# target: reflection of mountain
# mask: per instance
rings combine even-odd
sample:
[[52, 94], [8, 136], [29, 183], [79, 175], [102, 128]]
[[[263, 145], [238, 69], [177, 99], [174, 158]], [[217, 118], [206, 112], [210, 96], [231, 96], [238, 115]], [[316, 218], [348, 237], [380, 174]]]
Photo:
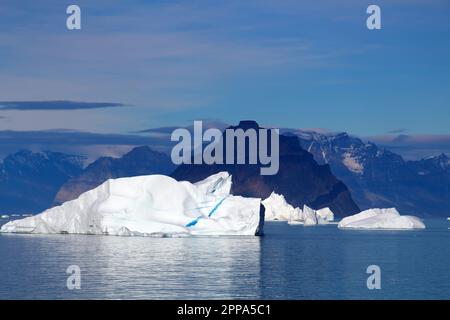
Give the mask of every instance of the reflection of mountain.
[[296, 134], [299, 138], [302, 146], [314, 155], [315, 160], [322, 164], [329, 164], [334, 174], [346, 184], [350, 190], [354, 199], [361, 209], [365, 209], [373, 207], [397, 207], [399, 211], [406, 214], [429, 215], [447, 215], [450, 210], [450, 159], [444, 154], [433, 158], [417, 161], [405, 161], [401, 156], [379, 147], [372, 143], [365, 143], [361, 140], [345, 133], [335, 134], [322, 134], [310, 131], [297, 131]]
[[[261, 164], [251, 165], [224, 164], [206, 165], [180, 165], [171, 176], [179, 180], [187, 180], [193, 182], [201, 180], [212, 174], [222, 171], [229, 171], [233, 176], [233, 194], [254, 197], [267, 198], [274, 191], [279, 194], [283, 194], [288, 202], [295, 206], [307, 205], [317, 209], [328, 206], [335, 212], [338, 217], [358, 212], [358, 208], [353, 201], [348, 190], [344, 184], [333, 176], [328, 165], [318, 165], [311, 154], [300, 147], [297, 137], [280, 135], [280, 169], [276, 175], [268, 176], [259, 175]], [[251, 121], [243, 121], [237, 126], [232, 129], [241, 128], [245, 130], [249, 128], [259, 129], [258, 123]], [[224, 155], [226, 149], [224, 145]]]
[[50, 206], [56, 193], [64, 182], [73, 177], [78, 175], [82, 170], [82, 157], [47, 151], [38, 153], [33, 153], [30, 151], [20, 151], [5, 158], [0, 165], [0, 212], [27, 213], [34, 213], [42, 211]]
[[81, 193], [95, 188], [107, 180], [111, 178], [129, 177], [142, 175], [159, 174], [170, 174], [175, 168], [170, 159], [167, 155], [154, 151], [145, 146], [135, 148], [120, 158], [102, 157], [91, 164], [79, 175], [71, 179], [64, 184], [58, 192], [55, 198], [54, 204], [60, 204], [66, 201], [76, 199]]

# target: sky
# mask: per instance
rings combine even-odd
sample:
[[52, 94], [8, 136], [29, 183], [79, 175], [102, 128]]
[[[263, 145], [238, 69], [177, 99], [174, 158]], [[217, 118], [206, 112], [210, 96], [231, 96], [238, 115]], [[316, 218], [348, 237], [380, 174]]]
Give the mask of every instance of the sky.
[[[238, 1], [204, 0], [186, 1], [50, 0], [32, 1], [1, 0], [0, 6], [0, 147], [11, 152], [14, 148], [14, 139], [21, 140], [17, 135], [47, 136], [54, 131], [67, 135], [71, 133], [115, 137], [166, 126], [188, 126], [198, 119], [234, 124], [243, 119], [253, 119], [266, 126], [341, 131], [385, 142], [398, 136], [424, 141], [423, 137], [445, 139], [446, 147], [432, 152], [448, 151], [450, 147], [450, 0], [332, 1], [254, 0]], [[67, 30], [66, 25], [66, 7], [75, 3], [81, 7], [82, 30]], [[368, 30], [366, 26], [366, 9], [372, 3], [381, 7], [381, 30]], [[127, 144], [104, 144], [106, 149], [118, 150]]]

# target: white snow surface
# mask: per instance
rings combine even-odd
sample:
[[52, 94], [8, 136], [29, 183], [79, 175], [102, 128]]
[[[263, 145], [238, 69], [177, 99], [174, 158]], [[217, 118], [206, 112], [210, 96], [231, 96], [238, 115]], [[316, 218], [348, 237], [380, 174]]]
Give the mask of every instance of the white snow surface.
[[221, 172], [195, 184], [185, 181], [179, 182], [170, 177], [162, 175], [152, 175], [127, 178], [111, 179], [96, 188], [84, 193], [74, 200], [66, 202], [60, 206], [49, 209], [35, 216], [9, 222], [1, 227], [0, 232], [9, 233], [42, 233], [97, 234], [127, 236], [222, 235], [255, 235], [259, 225], [261, 200], [256, 198], [247, 198], [230, 195], [231, 183], [231, 175], [226, 172]]
[[344, 152], [342, 163], [351, 171], [355, 173], [359, 173], [360, 174], [364, 172], [364, 166], [359, 162], [357, 158], [353, 156], [350, 152], [346, 152], [345, 154]]
[[425, 226], [421, 219], [413, 216], [402, 215], [394, 208], [381, 209], [379, 208], [375, 208], [366, 210], [352, 216], [346, 217], [341, 220], [338, 225], [339, 228], [348, 229], [394, 229], [398, 230], [409, 229], [424, 229]]
[[303, 211], [303, 217], [304, 225], [307, 226], [314, 225], [318, 224], [318, 220], [316, 215], [316, 211], [309, 207], [305, 205], [304, 204]]
[[306, 226], [320, 224], [326, 224], [334, 220], [334, 214], [329, 208], [325, 208], [318, 210], [314, 210], [305, 205], [304, 204], [303, 210], [295, 206], [295, 208], [286, 201], [283, 195], [272, 192], [272, 194], [262, 202], [265, 208], [265, 221], [272, 221], [276, 220], [281, 221], [288, 221], [288, 223], [294, 225], [301, 224]]
[[292, 205], [288, 204], [283, 195], [276, 194], [275, 192], [272, 192], [270, 196], [261, 202], [265, 208], [265, 220], [268, 221], [275, 221], [273, 220], [286, 221], [291, 220], [295, 215], [299, 215], [299, 212]]
[[327, 208], [323, 208], [316, 211], [317, 218], [319, 223], [330, 222], [332, 222], [334, 219], [334, 214], [331, 210], [330, 208], [326, 207]]

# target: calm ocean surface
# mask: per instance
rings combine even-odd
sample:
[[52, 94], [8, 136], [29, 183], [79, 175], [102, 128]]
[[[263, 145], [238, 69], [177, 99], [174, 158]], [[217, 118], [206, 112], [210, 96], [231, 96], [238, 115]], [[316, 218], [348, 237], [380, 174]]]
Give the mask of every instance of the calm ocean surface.
[[[417, 231], [359, 231], [339, 230], [336, 225], [308, 227], [290, 226], [281, 222], [265, 223], [265, 237], [166, 238], [154, 238], [62, 235], [0, 235], [0, 299], [226, 299], [230, 298], [247, 299], [450, 299], [450, 220], [425, 220], [428, 229]], [[71, 290], [66, 288], [66, 268], [71, 265], [78, 265], [81, 269], [81, 290]], [[381, 290], [368, 290], [366, 284], [367, 277], [366, 268], [370, 265], [378, 265], [381, 269]], [[0, 224], [7, 222], [0, 219]]]

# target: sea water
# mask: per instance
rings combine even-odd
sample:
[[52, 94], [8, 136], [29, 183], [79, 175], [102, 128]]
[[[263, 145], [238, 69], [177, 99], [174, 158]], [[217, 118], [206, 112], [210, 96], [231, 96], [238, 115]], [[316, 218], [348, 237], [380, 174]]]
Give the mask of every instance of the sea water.
[[[450, 299], [450, 222], [444, 219], [427, 219], [425, 230], [409, 231], [393, 231], [341, 230], [335, 225], [313, 226], [289, 225], [283, 222], [266, 222], [264, 237], [207, 237], [161, 238], [67, 235], [40, 235], [0, 234], [0, 299]], [[81, 289], [69, 290], [67, 284], [69, 266], [79, 266]], [[368, 290], [367, 279], [372, 275], [366, 269], [372, 265], [379, 266], [381, 289]]]

